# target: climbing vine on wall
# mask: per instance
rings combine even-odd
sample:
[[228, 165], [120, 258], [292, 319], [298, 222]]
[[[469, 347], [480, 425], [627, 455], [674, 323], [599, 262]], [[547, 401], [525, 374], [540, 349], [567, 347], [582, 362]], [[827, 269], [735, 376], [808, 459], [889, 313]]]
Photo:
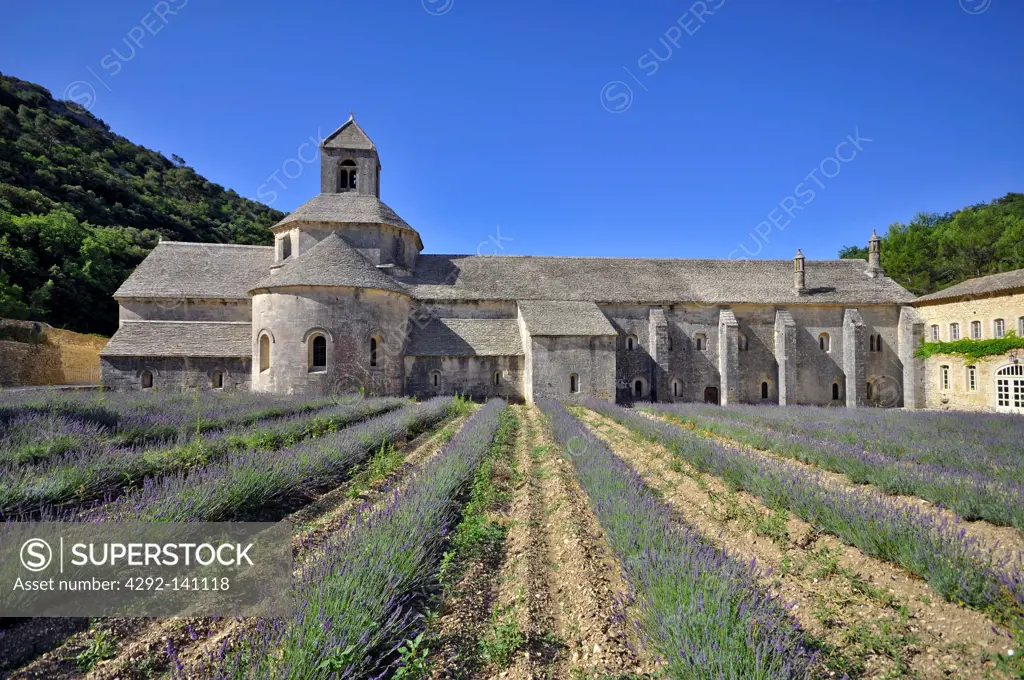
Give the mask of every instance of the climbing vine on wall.
[[948, 342], [926, 342], [921, 344], [914, 355], [920, 358], [928, 358], [935, 355], [958, 355], [970, 360], [981, 359], [985, 357], [1002, 355], [1014, 349], [1024, 349], [1024, 339], [1011, 332], [1001, 339], [976, 340], [966, 339]]

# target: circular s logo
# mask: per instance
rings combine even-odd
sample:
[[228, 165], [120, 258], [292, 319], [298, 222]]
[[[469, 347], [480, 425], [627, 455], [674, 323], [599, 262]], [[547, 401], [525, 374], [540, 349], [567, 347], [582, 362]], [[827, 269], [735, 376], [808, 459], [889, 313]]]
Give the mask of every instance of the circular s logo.
[[23, 566], [30, 571], [35, 572], [39, 572], [44, 570], [51, 564], [53, 557], [52, 550], [50, 546], [45, 540], [34, 538], [25, 542], [22, 546], [20, 552], [20, 558]]

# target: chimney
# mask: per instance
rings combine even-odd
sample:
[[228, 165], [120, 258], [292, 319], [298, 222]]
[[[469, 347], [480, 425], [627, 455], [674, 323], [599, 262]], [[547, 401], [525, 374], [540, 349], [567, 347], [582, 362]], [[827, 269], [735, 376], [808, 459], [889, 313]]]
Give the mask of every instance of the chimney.
[[798, 295], [807, 295], [808, 292], [806, 287], [805, 272], [805, 258], [800, 249], [799, 248], [794, 260], [795, 272], [795, 279], [794, 286]]
[[868, 266], [867, 264], [866, 275], [872, 278], [876, 278], [884, 273], [880, 264], [880, 249], [881, 241], [874, 229], [871, 238], [869, 241]]

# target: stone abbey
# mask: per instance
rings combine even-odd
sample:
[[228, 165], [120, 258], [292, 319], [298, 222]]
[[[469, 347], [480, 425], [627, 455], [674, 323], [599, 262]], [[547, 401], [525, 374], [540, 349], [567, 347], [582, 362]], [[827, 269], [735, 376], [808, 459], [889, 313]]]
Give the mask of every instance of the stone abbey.
[[652, 259], [426, 254], [420, 234], [380, 200], [381, 168], [377, 148], [352, 117], [321, 143], [321, 192], [275, 225], [273, 247], [162, 242], [114, 294], [120, 306], [120, 328], [101, 354], [103, 385], [116, 389], [242, 389], [279, 394], [365, 393], [422, 397], [453, 393], [531, 401], [540, 398], [836, 405], [925, 406], [924, 368], [913, 355], [925, 332], [911, 294], [881, 271], [879, 237], [871, 237], [869, 260], [776, 260]]

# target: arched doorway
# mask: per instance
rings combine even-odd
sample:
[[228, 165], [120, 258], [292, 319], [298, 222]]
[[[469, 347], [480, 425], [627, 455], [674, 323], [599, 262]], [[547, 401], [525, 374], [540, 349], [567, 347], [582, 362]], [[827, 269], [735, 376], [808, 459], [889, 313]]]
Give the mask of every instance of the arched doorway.
[[719, 405], [719, 393], [717, 387], [707, 387], [704, 392], [704, 403]]
[[1012, 364], [996, 371], [996, 411], [1006, 413], [1024, 413], [1024, 364]]

